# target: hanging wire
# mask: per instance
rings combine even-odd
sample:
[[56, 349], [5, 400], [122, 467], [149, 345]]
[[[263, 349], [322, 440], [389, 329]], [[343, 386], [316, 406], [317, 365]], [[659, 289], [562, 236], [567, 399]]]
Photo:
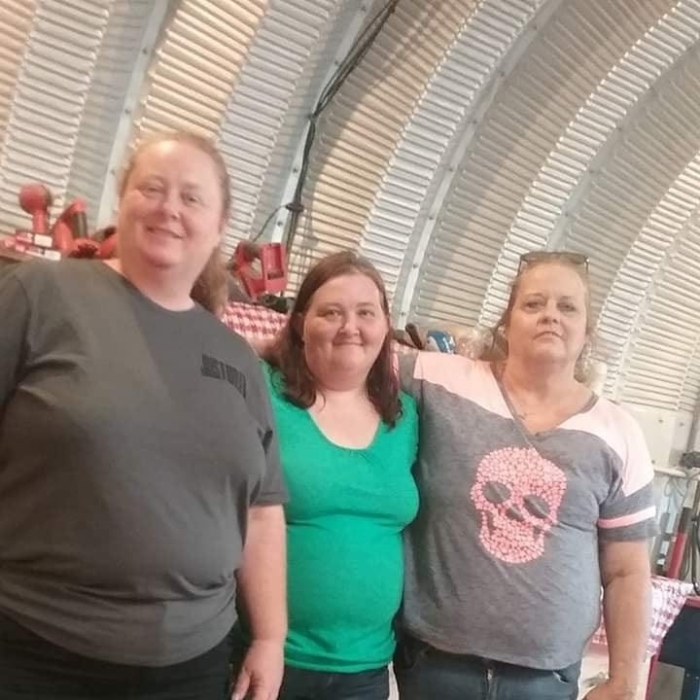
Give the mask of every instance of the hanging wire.
[[263, 235], [269, 224], [278, 213], [286, 205], [280, 205], [274, 209], [266, 219], [261, 227], [257, 233], [251, 238], [251, 242], [255, 242]]
[[291, 249], [295, 238], [299, 220], [304, 212], [303, 192], [309, 170], [310, 156], [316, 135], [319, 118], [331, 102], [345, 81], [362, 61], [398, 4], [399, 0], [388, 0], [385, 4], [367, 24], [359, 35], [345, 58], [341, 61], [336, 70], [323, 89], [309, 118], [309, 124], [304, 145], [299, 173], [292, 200], [276, 209], [267, 219], [261, 228], [254, 236], [253, 240], [260, 238], [272, 218], [284, 206], [290, 211], [282, 238], [288, 253]]

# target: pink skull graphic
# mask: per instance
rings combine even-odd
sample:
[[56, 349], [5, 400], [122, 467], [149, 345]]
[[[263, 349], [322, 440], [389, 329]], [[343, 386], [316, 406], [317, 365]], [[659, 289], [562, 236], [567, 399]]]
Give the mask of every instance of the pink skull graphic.
[[486, 455], [479, 465], [476, 480], [470, 495], [481, 516], [480, 538], [483, 546], [492, 556], [509, 563], [523, 563], [536, 560], [543, 554], [545, 536], [557, 522], [558, 512], [567, 486], [564, 472], [553, 463], [545, 459], [533, 448], [503, 448]]

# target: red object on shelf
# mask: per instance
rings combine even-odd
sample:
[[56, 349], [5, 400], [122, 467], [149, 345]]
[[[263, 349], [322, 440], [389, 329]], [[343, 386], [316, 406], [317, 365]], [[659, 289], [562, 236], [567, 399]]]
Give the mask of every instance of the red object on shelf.
[[47, 235], [49, 232], [49, 209], [52, 205], [53, 199], [51, 192], [47, 187], [39, 183], [25, 185], [20, 189], [19, 198], [19, 203], [22, 209], [32, 217], [32, 233], [39, 234]]
[[233, 256], [232, 264], [233, 272], [241, 281], [248, 295], [255, 299], [264, 294], [279, 294], [284, 291], [287, 281], [286, 252], [281, 243], [257, 244], [242, 240], [237, 246]]
[[97, 257], [101, 259], [108, 259], [116, 257], [117, 253], [117, 239], [116, 235], [112, 234], [100, 243], [99, 251]]
[[99, 257], [100, 245], [99, 243], [89, 238], [77, 238], [72, 241], [70, 249], [67, 256], [73, 258], [80, 258], [91, 259]]
[[[69, 203], [61, 214], [50, 224], [49, 210], [53, 202], [53, 197], [49, 189], [41, 183], [33, 183], [22, 186], [18, 196], [20, 207], [32, 217], [31, 232], [19, 231], [14, 235], [16, 247], [19, 251], [29, 243], [25, 238], [29, 235], [36, 239], [29, 245], [37, 245], [43, 249], [51, 249], [57, 251], [61, 257], [75, 256], [90, 257], [89, 250], [94, 247], [88, 244], [88, 239], [86, 204], [82, 199], [76, 199]], [[93, 250], [99, 249], [96, 244]]]
[[68, 256], [74, 249], [74, 243], [75, 239], [83, 239], [87, 238], [87, 221], [86, 206], [84, 201], [80, 199], [74, 199], [56, 219], [51, 229], [53, 239], [55, 248], [59, 250], [63, 256]]
[[664, 575], [670, 578], [678, 579], [686, 549], [688, 538], [691, 531], [693, 520], [693, 510], [688, 507], [683, 507], [681, 512], [676, 532], [669, 548], [668, 561]]
[[688, 540], [688, 531], [679, 530], [674, 537], [670, 550], [669, 561], [665, 575], [669, 578], [678, 579]]

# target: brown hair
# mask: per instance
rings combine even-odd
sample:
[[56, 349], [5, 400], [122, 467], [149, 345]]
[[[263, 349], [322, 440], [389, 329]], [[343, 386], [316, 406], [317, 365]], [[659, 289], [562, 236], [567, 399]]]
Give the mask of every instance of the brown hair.
[[[132, 152], [121, 175], [118, 190], [119, 197], [123, 196], [130, 177], [137, 164], [139, 158], [149, 147], [165, 142], [175, 142], [188, 144], [210, 157], [215, 167], [219, 181], [222, 199], [221, 221], [226, 221], [230, 215], [231, 203], [231, 182], [223, 157], [214, 144], [209, 138], [189, 131], [176, 130], [156, 133], [141, 141]], [[224, 266], [220, 250], [216, 248], [212, 253], [192, 288], [191, 295], [192, 299], [217, 316], [223, 309], [228, 295], [228, 274]]]
[[575, 373], [576, 377], [579, 381], [586, 381], [586, 375], [589, 369], [585, 366], [592, 353], [595, 337], [587, 269], [584, 265], [573, 261], [564, 255], [558, 257], [555, 253], [550, 256], [535, 260], [521, 267], [511, 285], [508, 303], [498, 321], [491, 329], [492, 340], [491, 347], [484, 352], [481, 359], [488, 361], [496, 365], [500, 365], [506, 361], [508, 356], [508, 343], [504, 332], [507, 328], [519, 293], [522, 281], [527, 274], [536, 268], [545, 265], [559, 265], [575, 271], [583, 282], [585, 292], [586, 334], [588, 341], [577, 362]]
[[[343, 275], [362, 274], [373, 281], [380, 293], [382, 310], [389, 321], [389, 303], [383, 280], [372, 263], [349, 250], [327, 256], [314, 265], [303, 280], [286, 324], [273, 345], [265, 355], [265, 359], [280, 371], [283, 381], [284, 394], [292, 403], [303, 408], [311, 407], [317, 398], [316, 382], [306, 362], [301, 329], [303, 318], [309, 307], [313, 296], [317, 290], [330, 280]], [[385, 423], [393, 428], [401, 413], [398, 379], [394, 370], [391, 343], [391, 333], [389, 329], [378, 356], [370, 370], [366, 382], [368, 397]]]
[[223, 313], [229, 294], [229, 274], [225, 268], [218, 246], [212, 253], [194, 284], [191, 293], [191, 298], [213, 314], [219, 316]]

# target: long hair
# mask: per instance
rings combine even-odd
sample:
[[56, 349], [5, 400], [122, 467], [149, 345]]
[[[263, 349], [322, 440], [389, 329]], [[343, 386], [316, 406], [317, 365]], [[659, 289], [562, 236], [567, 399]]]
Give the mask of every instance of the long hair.
[[[272, 347], [265, 354], [265, 359], [281, 373], [284, 394], [292, 403], [303, 408], [311, 408], [317, 397], [317, 383], [306, 362], [302, 334], [303, 319], [310, 305], [313, 296], [320, 287], [336, 277], [352, 274], [362, 274], [373, 281], [380, 293], [382, 309], [389, 323], [389, 303], [382, 277], [372, 263], [348, 250], [324, 257], [307, 274], [300, 287], [288, 320]], [[393, 365], [390, 330], [388, 331], [378, 355], [368, 374], [366, 385], [368, 397], [385, 424], [393, 427], [401, 413], [398, 381]]]
[[213, 314], [217, 316], [221, 315], [227, 302], [229, 294], [229, 274], [224, 265], [220, 249], [217, 247], [212, 253], [194, 284], [191, 293], [191, 298]]
[[[213, 162], [219, 181], [222, 200], [222, 208], [221, 219], [223, 223], [230, 217], [231, 203], [231, 182], [223, 157], [211, 140], [204, 136], [184, 130], [175, 130], [156, 133], [141, 141], [131, 154], [122, 172], [118, 189], [119, 197], [123, 196], [130, 177], [138, 162], [139, 157], [150, 147], [165, 142], [176, 142], [190, 145], [207, 155]], [[228, 295], [228, 273], [225, 269], [220, 249], [217, 247], [212, 253], [194, 284], [191, 293], [192, 299], [214, 314], [221, 314]]]
[[523, 278], [530, 272], [536, 268], [545, 265], [559, 265], [575, 271], [583, 282], [585, 293], [586, 331], [587, 342], [576, 363], [575, 370], [575, 376], [577, 380], [586, 383], [589, 378], [589, 361], [594, 351], [595, 339], [594, 324], [592, 314], [589, 282], [585, 267], [569, 260], [564, 256], [560, 257], [553, 256], [526, 265], [518, 273], [511, 284], [509, 297], [507, 305], [496, 324], [491, 329], [491, 343], [482, 354], [480, 359], [487, 361], [498, 368], [502, 368], [508, 356], [508, 344], [505, 332], [509, 326], [513, 310], [518, 297]]

